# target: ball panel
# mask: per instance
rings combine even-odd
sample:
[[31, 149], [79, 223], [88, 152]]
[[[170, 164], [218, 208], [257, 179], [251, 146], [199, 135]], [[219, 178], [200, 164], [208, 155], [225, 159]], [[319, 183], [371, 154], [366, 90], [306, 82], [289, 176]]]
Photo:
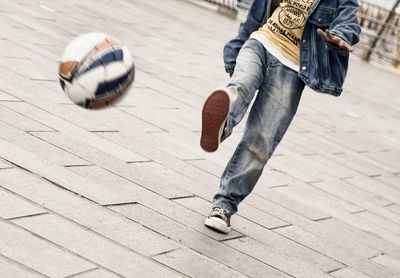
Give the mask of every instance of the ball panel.
[[114, 62], [110, 64], [109, 63], [106, 67], [105, 65], [105, 81], [116, 79], [128, 73], [129, 72], [125, 67], [124, 63], [120, 62]]
[[114, 94], [109, 95], [104, 98], [96, 100], [91, 100], [93, 101], [88, 102], [86, 108], [95, 109], [99, 109], [111, 104], [117, 101], [122, 95], [126, 93], [131, 86], [134, 80], [134, 73], [133, 69], [129, 72], [131, 73], [127, 81], [118, 88], [114, 93]]
[[77, 65], [77, 62], [73, 61], [68, 61], [70, 62], [65, 62], [60, 64], [59, 70], [59, 74], [63, 76], [66, 80], [67, 79], [71, 78], [73, 72]]
[[105, 95], [112, 93], [113, 93], [121, 87], [126, 83], [129, 82], [130, 76], [131, 78], [132, 73], [130, 71], [119, 77], [116, 79], [108, 80], [104, 82], [100, 83], [95, 94], [96, 98]]
[[122, 46], [121, 48], [122, 48], [124, 55], [124, 57], [123, 61], [127, 70], [130, 70], [132, 67], [134, 63], [133, 60], [133, 58], [129, 50], [126, 46]]
[[123, 61], [124, 57], [122, 49], [118, 49], [114, 50], [113, 48], [107, 48], [106, 50], [100, 53], [96, 53], [96, 56], [92, 56], [92, 60], [88, 60], [85, 64], [81, 66], [81, 71], [80, 69], [79, 74], [83, 74], [93, 69], [102, 65], [104, 66], [115, 61]]
[[99, 84], [105, 82], [106, 71], [104, 67], [100, 66], [82, 75], [77, 78], [76, 82], [88, 92], [87, 98], [96, 98], [95, 92], [97, 91]]
[[108, 35], [101, 33], [88, 33], [80, 36], [72, 40], [65, 50], [64, 54], [61, 58], [61, 62], [76, 61], [83, 61], [87, 55], [93, 51], [93, 49], [108, 37]]

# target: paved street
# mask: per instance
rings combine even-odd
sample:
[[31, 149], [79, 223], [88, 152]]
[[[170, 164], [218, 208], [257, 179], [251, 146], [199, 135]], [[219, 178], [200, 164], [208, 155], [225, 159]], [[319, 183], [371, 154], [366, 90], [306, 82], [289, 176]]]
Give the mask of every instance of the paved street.
[[[70, 0], [0, 1], [0, 278], [57, 277], [94, 278], [129, 277], [199, 277], [326, 278], [400, 278], [400, 75], [365, 63], [353, 57], [344, 93], [340, 98], [315, 93], [308, 89], [304, 93], [297, 116], [284, 139], [271, 159], [252, 195], [240, 205], [238, 214], [232, 217], [233, 230], [228, 236], [205, 229], [203, 222], [210, 210], [212, 197], [219, 185], [219, 177], [240, 139], [245, 120], [238, 126], [231, 137], [213, 154], [204, 153], [200, 147], [201, 108], [206, 97], [214, 89], [225, 85], [228, 80], [223, 68], [222, 47], [236, 32], [239, 22], [184, 0]], [[121, 39], [133, 53], [137, 69], [135, 83], [128, 95], [113, 107], [97, 111], [87, 111], [71, 104], [58, 85], [57, 61], [67, 43], [75, 36], [89, 31], [103, 31]]]

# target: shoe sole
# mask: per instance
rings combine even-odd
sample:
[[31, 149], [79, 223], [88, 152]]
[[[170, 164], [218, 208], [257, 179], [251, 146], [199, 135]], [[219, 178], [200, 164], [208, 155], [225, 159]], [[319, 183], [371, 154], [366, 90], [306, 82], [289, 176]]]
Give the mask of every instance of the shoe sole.
[[[213, 230], [227, 234], [231, 231], [231, 227], [227, 227], [225, 223], [219, 222], [224, 220], [209, 218], [208, 217], [205, 221], [205, 226]], [[221, 221], [218, 221], [219, 220]]]
[[207, 99], [203, 107], [202, 114], [202, 130], [200, 144], [203, 149], [208, 152], [213, 152], [217, 150], [220, 142], [221, 131], [225, 123], [228, 116], [229, 110], [229, 96], [225, 91], [221, 90], [217, 90], [210, 95]]

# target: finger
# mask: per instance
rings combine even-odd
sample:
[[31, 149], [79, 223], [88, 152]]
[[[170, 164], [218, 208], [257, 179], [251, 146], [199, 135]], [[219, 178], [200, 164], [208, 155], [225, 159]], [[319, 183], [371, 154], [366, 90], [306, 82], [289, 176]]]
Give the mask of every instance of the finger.
[[327, 34], [322, 30], [321, 29], [317, 29], [317, 33], [326, 41], [330, 42], [331, 41]]
[[333, 41], [335, 37], [331, 31], [330, 30], [326, 30], [326, 32], [329, 38]]
[[335, 36], [332, 40], [332, 42], [340, 46], [340, 44], [344, 43], [346, 42], [339, 37]]

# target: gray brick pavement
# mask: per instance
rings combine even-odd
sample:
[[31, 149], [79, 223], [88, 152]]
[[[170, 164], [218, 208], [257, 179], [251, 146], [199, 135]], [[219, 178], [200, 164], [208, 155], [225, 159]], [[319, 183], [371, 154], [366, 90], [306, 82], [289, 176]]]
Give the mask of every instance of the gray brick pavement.
[[[323, 96], [306, 89], [297, 116], [283, 141], [270, 161], [252, 195], [241, 204], [238, 214], [232, 218], [233, 232], [227, 236], [205, 229], [203, 221], [210, 209], [212, 196], [218, 186], [219, 177], [239, 140], [246, 121], [243, 121], [216, 154], [206, 154], [198, 147], [202, 103], [212, 89], [225, 85], [228, 79], [223, 69], [221, 55], [224, 42], [233, 36], [239, 23], [188, 1], [179, 0], [51, 1], [0, 1], [0, 49], [0, 252], [0, 276], [16, 278], [21, 277], [212, 277], [307, 277], [368, 278], [400, 277], [400, 188], [399, 75], [369, 65], [353, 57], [344, 93], [340, 98]], [[132, 50], [137, 68], [136, 80], [129, 94], [114, 106], [100, 111], [87, 111], [70, 104], [57, 83], [57, 60], [67, 42], [79, 34], [93, 30], [104, 31], [121, 39]]]

